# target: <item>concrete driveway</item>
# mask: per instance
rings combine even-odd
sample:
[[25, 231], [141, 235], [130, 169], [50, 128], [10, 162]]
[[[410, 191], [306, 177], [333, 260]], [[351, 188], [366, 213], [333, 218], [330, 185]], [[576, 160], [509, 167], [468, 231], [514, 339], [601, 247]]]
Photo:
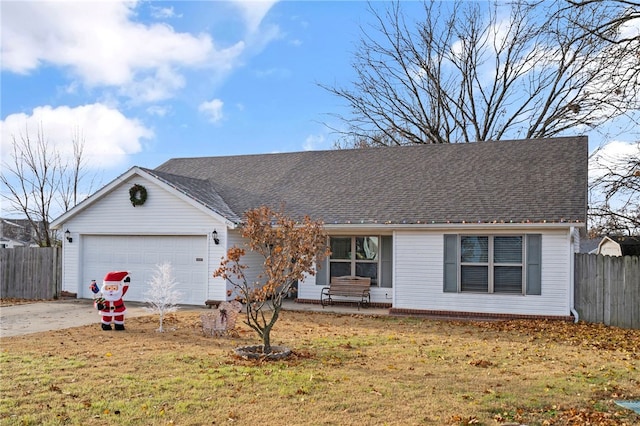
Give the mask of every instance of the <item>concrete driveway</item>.
[[[42, 302], [0, 307], [0, 337], [7, 337], [80, 326], [94, 324], [99, 327], [100, 317], [97, 310], [93, 306], [92, 300], [86, 299], [75, 299], [73, 300], [63, 300], [48, 302]], [[126, 318], [152, 314], [145, 310], [143, 304], [125, 301], [127, 309]]]

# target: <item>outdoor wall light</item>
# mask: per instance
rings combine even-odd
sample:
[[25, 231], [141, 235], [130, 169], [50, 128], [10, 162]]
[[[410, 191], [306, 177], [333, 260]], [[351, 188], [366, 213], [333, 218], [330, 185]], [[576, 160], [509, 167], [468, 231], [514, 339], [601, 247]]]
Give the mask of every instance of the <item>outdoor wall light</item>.
[[65, 234], [65, 236], [66, 240], [70, 243], [72, 243], [73, 239], [72, 239], [70, 231], [67, 229], [64, 234]]
[[218, 245], [220, 241], [218, 237], [218, 234], [216, 230], [214, 228], [214, 231], [212, 233], [212, 237], [215, 244]]

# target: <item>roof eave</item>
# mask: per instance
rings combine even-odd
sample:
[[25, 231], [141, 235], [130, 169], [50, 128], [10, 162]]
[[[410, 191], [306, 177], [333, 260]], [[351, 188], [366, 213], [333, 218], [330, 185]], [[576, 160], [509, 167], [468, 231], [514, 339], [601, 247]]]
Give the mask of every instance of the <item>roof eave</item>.
[[586, 227], [585, 222], [556, 222], [530, 223], [526, 222], [508, 223], [473, 223], [428, 223], [405, 224], [393, 223], [351, 223], [343, 224], [325, 223], [324, 228], [328, 231], [356, 230], [363, 231], [378, 231], [385, 230], [389, 231], [398, 230], [427, 230], [431, 231], [438, 230], [454, 230], [459, 231], [463, 230], [467, 231], [480, 230], [521, 230], [525, 228], [538, 230], [547, 229], [564, 229], [574, 227]]

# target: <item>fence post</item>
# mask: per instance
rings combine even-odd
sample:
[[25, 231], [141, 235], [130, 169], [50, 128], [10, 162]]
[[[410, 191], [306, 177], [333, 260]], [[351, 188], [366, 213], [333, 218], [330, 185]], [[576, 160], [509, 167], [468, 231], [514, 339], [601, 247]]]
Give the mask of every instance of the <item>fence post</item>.
[[612, 264], [610, 256], [602, 256], [603, 260], [603, 291], [604, 289], [603, 298], [603, 302], [604, 324], [609, 326], [611, 323], [612, 292], [614, 287], [612, 284]]
[[625, 325], [620, 325], [621, 327], [637, 329], [640, 329], [640, 256], [624, 256], [624, 275], [625, 291], [623, 299], [625, 302]]

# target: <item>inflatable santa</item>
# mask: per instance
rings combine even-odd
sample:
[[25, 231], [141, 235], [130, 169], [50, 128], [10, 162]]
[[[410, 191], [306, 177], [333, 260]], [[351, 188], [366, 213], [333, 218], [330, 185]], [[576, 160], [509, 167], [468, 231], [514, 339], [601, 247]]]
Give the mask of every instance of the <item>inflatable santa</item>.
[[122, 299], [128, 289], [130, 281], [129, 273], [124, 271], [118, 272], [109, 272], [104, 278], [100, 297], [96, 298], [94, 303], [99, 312], [102, 317], [101, 322], [102, 330], [112, 330], [111, 323], [113, 322], [116, 330], [124, 330], [124, 316], [126, 312], [126, 308]]

